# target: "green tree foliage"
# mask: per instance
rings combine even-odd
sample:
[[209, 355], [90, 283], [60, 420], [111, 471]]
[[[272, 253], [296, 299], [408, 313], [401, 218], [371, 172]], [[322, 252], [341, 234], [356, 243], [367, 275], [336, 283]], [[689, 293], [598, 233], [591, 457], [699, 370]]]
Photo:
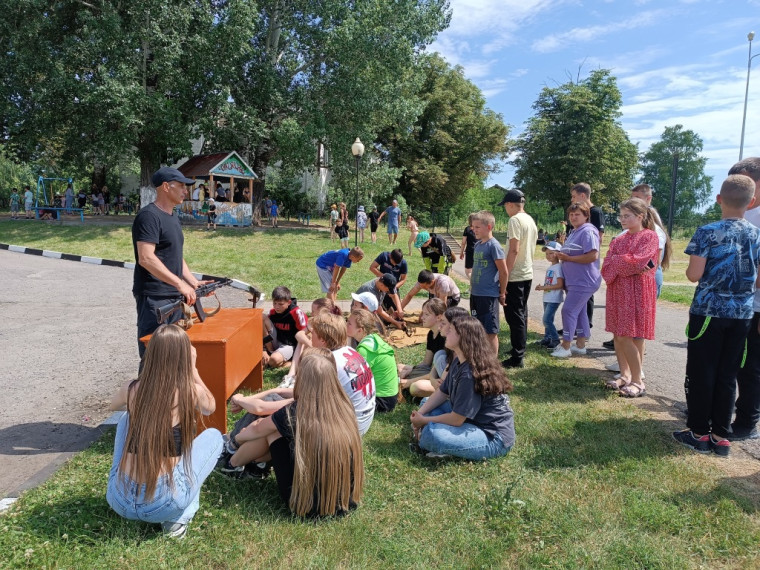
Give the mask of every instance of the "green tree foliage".
[[672, 183], [673, 155], [678, 153], [678, 166], [675, 197], [674, 223], [679, 224], [679, 220], [686, 220], [692, 212], [707, 204], [712, 190], [712, 178], [703, 172], [708, 160], [700, 155], [703, 148], [702, 140], [694, 131], [685, 130], [681, 124], [665, 128], [659, 140], [651, 145], [648, 151], [641, 156], [641, 175], [640, 182], [649, 184], [654, 190], [652, 205], [658, 209], [664, 221], [668, 218]]
[[485, 100], [479, 89], [465, 77], [461, 67], [452, 67], [436, 53], [422, 57], [418, 65], [425, 79], [414, 94], [425, 106], [410, 130], [405, 124], [394, 124], [380, 134], [379, 141], [391, 165], [403, 169], [399, 182], [399, 191], [413, 208], [431, 210], [456, 204], [472, 184], [473, 177], [481, 180], [498, 168], [493, 161], [507, 157], [509, 129], [500, 115], [485, 107]]
[[[247, 159], [256, 173], [264, 179], [268, 165], [280, 160], [296, 169], [315, 164], [317, 142], [325, 143], [331, 154], [330, 167], [334, 179], [341, 185], [349, 179], [353, 163], [350, 151], [351, 144], [358, 135], [366, 142], [374, 140], [376, 133], [392, 124], [409, 125], [421, 110], [421, 103], [403, 90], [402, 86], [420, 81], [414, 63], [417, 55], [449, 22], [448, 0], [356, 0], [350, 3], [343, 0], [263, 0], [258, 3], [252, 38], [253, 53], [230, 86], [230, 99], [219, 120], [207, 128], [212, 148], [224, 149], [235, 148]], [[259, 185], [253, 199], [260, 199], [262, 189]]]
[[214, 0], [207, 2], [187, 2], [180, 0], [99, 0], [95, 2], [68, 0], [52, 3], [39, 0], [8, 3], [4, 11], [0, 31], [4, 54], [2, 83], [4, 134], [16, 144], [24, 158], [38, 158], [51, 148], [65, 161], [80, 164], [112, 164], [126, 154], [135, 152], [140, 159], [142, 184], [149, 186], [149, 175], [161, 164], [190, 153], [190, 142], [202, 117], [215, 114], [228, 97], [232, 72], [248, 59], [252, 50], [249, 40], [256, 15], [248, 0]]
[[569, 187], [578, 182], [588, 182], [595, 193], [592, 198], [595, 203], [604, 204], [621, 199], [629, 192], [637, 166], [637, 148], [629, 140], [619, 121], [622, 96], [610, 70], [595, 70], [585, 79], [576, 82], [571, 81], [554, 88], [544, 87], [533, 107], [537, 114], [528, 120], [525, 131], [518, 137], [516, 146], [517, 156], [511, 163], [516, 167], [515, 182], [527, 195], [553, 203], [566, 204], [569, 198]]

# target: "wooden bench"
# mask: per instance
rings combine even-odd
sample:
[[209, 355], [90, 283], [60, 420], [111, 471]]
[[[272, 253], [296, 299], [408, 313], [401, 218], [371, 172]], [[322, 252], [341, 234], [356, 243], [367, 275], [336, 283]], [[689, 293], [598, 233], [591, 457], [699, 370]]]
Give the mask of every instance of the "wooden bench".
[[[206, 427], [215, 427], [223, 433], [227, 433], [227, 400], [242, 387], [255, 391], [261, 390], [263, 383], [262, 353], [263, 349], [262, 324], [262, 309], [250, 308], [223, 308], [216, 315], [209, 317], [202, 323], [196, 323], [187, 332], [192, 345], [196, 348], [197, 356], [196, 366], [202, 379], [215, 398], [216, 411], [205, 419]], [[140, 339], [146, 346], [150, 338], [150, 334]]]
[[56, 220], [60, 220], [60, 212], [79, 212], [82, 224], [84, 222], [83, 209], [74, 207], [70, 208], [61, 207], [39, 206], [33, 208], [35, 211], [35, 215], [36, 219], [40, 219], [40, 211], [55, 211], [56, 215]]

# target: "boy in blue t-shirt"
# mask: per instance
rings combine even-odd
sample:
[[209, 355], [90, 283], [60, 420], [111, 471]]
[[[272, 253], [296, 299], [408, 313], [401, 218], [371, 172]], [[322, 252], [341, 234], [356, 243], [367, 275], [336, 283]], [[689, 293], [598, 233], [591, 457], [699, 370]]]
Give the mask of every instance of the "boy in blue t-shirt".
[[687, 429], [672, 433], [676, 441], [700, 453], [713, 452], [722, 457], [729, 456], [730, 448], [729, 436], [736, 384], [736, 376], [740, 366], [753, 312], [753, 299], [757, 281], [760, 258], [760, 230], [743, 219], [744, 212], [754, 201], [755, 184], [748, 176], [732, 175], [723, 184], [717, 200], [722, 210], [722, 220], [698, 228], [684, 252], [691, 257], [685, 274], [691, 282], [698, 281], [689, 316], [685, 391], [688, 410]]
[[346, 271], [352, 264], [352, 262], [358, 262], [362, 260], [364, 256], [363, 250], [357, 246], [351, 249], [342, 249], [329, 251], [323, 254], [317, 259], [316, 264], [317, 271], [320, 281], [322, 290], [333, 302], [336, 299], [337, 293], [340, 289], [340, 281]]
[[472, 222], [472, 229], [478, 241], [475, 246], [473, 256], [473, 266], [470, 278], [471, 288], [470, 307], [472, 316], [476, 317], [483, 325], [490, 341], [497, 354], [499, 345], [498, 336], [500, 321], [500, 309], [505, 303], [508, 274], [504, 250], [492, 234], [495, 221], [494, 215], [490, 212], [483, 210], [473, 215]]
[[278, 225], [277, 222], [278, 220], [279, 208], [276, 201], [272, 201], [272, 204], [270, 208], [270, 215], [272, 222], [272, 227], [277, 229]]
[[543, 291], [543, 305], [544, 309], [543, 322], [545, 329], [545, 337], [537, 344], [548, 349], [554, 349], [559, 345], [560, 341], [558, 332], [554, 323], [555, 315], [563, 300], [564, 290], [564, 276], [561, 265], [557, 255], [562, 246], [555, 241], [551, 241], [541, 248], [550, 264], [546, 271], [544, 282], [536, 286], [536, 291]]

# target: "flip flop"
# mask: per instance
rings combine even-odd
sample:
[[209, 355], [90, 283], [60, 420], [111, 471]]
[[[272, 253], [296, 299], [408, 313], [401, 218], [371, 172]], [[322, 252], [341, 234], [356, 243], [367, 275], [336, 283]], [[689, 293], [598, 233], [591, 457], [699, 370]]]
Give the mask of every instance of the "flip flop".
[[630, 383], [620, 388], [619, 393], [620, 397], [631, 398], [637, 398], [646, 395], [646, 389], [643, 385], [639, 384]]

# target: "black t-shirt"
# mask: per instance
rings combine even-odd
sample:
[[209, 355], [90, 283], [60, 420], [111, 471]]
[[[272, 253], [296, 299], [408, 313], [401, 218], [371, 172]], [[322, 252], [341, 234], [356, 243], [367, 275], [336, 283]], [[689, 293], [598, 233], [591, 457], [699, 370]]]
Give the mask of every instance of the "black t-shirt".
[[132, 227], [132, 238], [136, 265], [134, 270], [133, 293], [137, 295], [145, 294], [159, 297], [164, 296], [168, 297], [180, 295], [178, 291], [174, 286], [167, 284], [150, 274], [147, 270], [140, 266], [137, 248], [137, 242], [144, 242], [156, 244], [155, 253], [171, 273], [182, 278], [183, 268], [183, 247], [184, 239], [179, 219], [176, 215], [165, 213], [153, 203], [139, 210]]
[[368, 214], [368, 217], [370, 221], [371, 225], [371, 227], [377, 228], [378, 223], [378, 219], [380, 215], [378, 211], [373, 211]]
[[473, 254], [474, 252], [474, 248], [478, 240], [477, 239], [472, 229], [469, 226], [464, 229], [463, 236], [467, 238], [466, 241], [466, 253]]
[[307, 322], [306, 316], [300, 308], [295, 303], [291, 303], [287, 310], [282, 313], [277, 313], [274, 308], [270, 310], [269, 317], [277, 332], [277, 342], [282, 345], [297, 346], [297, 341], [296, 336], [297, 332], [306, 328]]
[[428, 246], [424, 246], [420, 248], [423, 257], [430, 257], [433, 264], [436, 263], [445, 252], [445, 242], [443, 238], [436, 233], [431, 234], [431, 240]]
[[431, 329], [427, 334], [426, 349], [430, 351], [434, 354], [439, 351], [445, 349], [445, 342], [446, 338], [439, 332], [437, 336], [434, 337], [434, 333]]
[[281, 408], [272, 414], [272, 420], [280, 435], [285, 438], [290, 442], [294, 441], [296, 426], [296, 409], [297, 403], [295, 401], [290, 404]]

